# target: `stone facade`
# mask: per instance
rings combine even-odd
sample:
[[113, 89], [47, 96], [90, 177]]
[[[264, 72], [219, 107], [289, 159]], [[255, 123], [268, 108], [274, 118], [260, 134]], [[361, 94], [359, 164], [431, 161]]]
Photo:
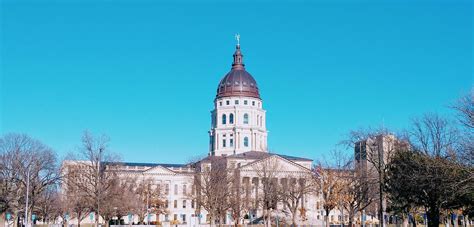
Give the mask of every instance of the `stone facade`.
[[[196, 175], [210, 164], [211, 157], [219, 157], [224, 160], [227, 168], [235, 177], [235, 181], [244, 196], [241, 201], [247, 203], [245, 208], [241, 213], [249, 219], [239, 220], [241, 224], [262, 217], [263, 212], [261, 207], [256, 202], [263, 192], [261, 186], [263, 179], [259, 170], [266, 161], [275, 163], [273, 181], [282, 185], [288, 185], [288, 182], [295, 182], [312, 174], [312, 161], [313, 160], [268, 152], [267, 145], [266, 112], [263, 108], [263, 103], [256, 82], [250, 74], [245, 71], [242, 54], [238, 45], [234, 54], [234, 60], [231, 70], [218, 85], [218, 90], [214, 103], [214, 108], [211, 112], [211, 125], [208, 157], [188, 165], [172, 164], [144, 163], [121, 163], [119, 171], [121, 176], [141, 180], [145, 179], [152, 182], [158, 187], [164, 188], [164, 196], [167, 203], [167, 213], [163, 215], [150, 215], [150, 221], [159, 221], [166, 223], [172, 220], [177, 220], [181, 224], [191, 225], [207, 223], [207, 211], [198, 207], [195, 200], [196, 196], [192, 188]], [[301, 224], [322, 224], [323, 209], [317, 205], [320, 198], [318, 193], [310, 193], [301, 199], [300, 205], [305, 211], [304, 217], [296, 217], [297, 222]], [[280, 212], [274, 212], [274, 216], [289, 223], [288, 213]], [[229, 224], [237, 222], [227, 215], [225, 223]], [[287, 211], [282, 203], [277, 203], [278, 210]], [[136, 222], [140, 221], [135, 214], [132, 221]], [[124, 217], [125, 221], [128, 225], [128, 218]], [[88, 223], [87, 219], [82, 223]]]

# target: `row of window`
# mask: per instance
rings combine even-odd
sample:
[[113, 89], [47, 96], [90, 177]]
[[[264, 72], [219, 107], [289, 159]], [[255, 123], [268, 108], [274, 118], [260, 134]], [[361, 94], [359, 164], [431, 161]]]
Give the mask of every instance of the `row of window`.
[[[249, 116], [246, 112], [243, 117], [243, 123], [245, 124], [249, 124]], [[232, 114], [229, 114], [229, 124], [234, 124], [234, 114], [230, 113]], [[224, 114], [222, 116], [222, 123], [223, 125], [227, 124], [227, 116], [228, 115]]]
[[[336, 221], [335, 220], [335, 215], [330, 215], [330, 221], [332, 222]], [[317, 215], [317, 220], [322, 220], [324, 216], [325, 215], [320, 214], [322, 215]], [[341, 215], [337, 215], [336, 217], [338, 218], [338, 221], [342, 221], [342, 217]], [[346, 219], [343, 221], [349, 221], [349, 219], [348, 215], [344, 215], [344, 219]], [[358, 218], [357, 220], [359, 220]]]
[[[187, 200], [183, 200], [182, 203], [182, 208], [187, 208]], [[189, 201], [191, 202], [191, 208], [193, 208], [194, 210], [195, 206], [195, 201], [193, 200]], [[172, 207], [177, 208], [178, 208], [178, 200], [174, 200], [174, 206]], [[167, 200], [165, 204], [166, 208], [168, 208], [168, 202]]]
[[[180, 214], [181, 219], [181, 223], [185, 224], [186, 222], [186, 214]], [[178, 214], [173, 214], [173, 219], [174, 221], [178, 221]], [[165, 214], [165, 220], [166, 222], [170, 221], [169, 219], [169, 215], [167, 214]]]
[[[248, 137], [244, 137], [243, 143], [244, 141], [244, 147], [248, 147], [249, 145], [249, 139]], [[229, 147], [234, 147], [234, 141], [231, 137], [231, 139], [229, 139]], [[227, 147], [227, 139], [223, 139], [222, 142], [222, 147], [225, 147], [223, 148]]]
[[[239, 100], [234, 100], [234, 104], [237, 105], [239, 105]], [[230, 105], [230, 100], [226, 100], [226, 105]], [[244, 105], [248, 105], [248, 100], [244, 100]], [[221, 100], [219, 103], [219, 106], [223, 106], [223, 102]], [[254, 101], [252, 101], [252, 106], [255, 106], [256, 102]], [[260, 104], [259, 105], [260, 107]]]

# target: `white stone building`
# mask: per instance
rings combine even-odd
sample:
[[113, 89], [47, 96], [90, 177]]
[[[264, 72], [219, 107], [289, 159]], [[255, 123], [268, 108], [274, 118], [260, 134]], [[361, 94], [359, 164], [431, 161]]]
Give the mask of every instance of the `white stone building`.
[[[214, 108], [211, 112], [211, 127], [209, 131], [209, 150], [208, 157], [190, 165], [180, 164], [134, 163], [122, 163], [120, 172], [124, 176], [130, 176], [137, 179], [150, 179], [157, 185], [164, 188], [168, 211], [166, 215], [150, 215], [150, 221], [158, 220], [164, 223], [174, 220], [178, 220], [180, 224], [191, 225], [207, 223], [206, 217], [207, 213], [204, 209], [197, 209], [197, 203], [190, 196], [196, 172], [210, 164], [211, 157], [221, 157], [226, 163], [227, 168], [232, 170], [238, 177], [238, 184], [242, 185], [242, 189], [248, 197], [256, 198], [261, 192], [259, 186], [263, 182], [258, 173], [259, 166], [268, 161], [272, 161], [278, 165], [278, 172], [274, 177], [276, 182], [282, 183], [292, 179], [310, 175], [313, 160], [268, 152], [266, 121], [266, 113], [257, 83], [253, 77], [245, 70], [240, 45], [237, 45], [233, 58], [232, 68], [218, 84], [217, 93], [214, 103]], [[305, 195], [300, 204], [306, 214], [304, 218], [296, 217], [297, 223], [303, 224], [322, 225], [322, 207], [317, 207], [317, 202], [320, 197], [317, 193]], [[262, 216], [262, 207], [252, 206], [256, 209], [244, 211], [249, 219], [240, 221], [249, 222], [251, 218], [256, 219]], [[275, 212], [274, 214], [279, 220], [292, 219], [282, 212]], [[230, 224], [236, 222], [230, 217], [226, 217], [226, 223]], [[131, 219], [134, 223], [139, 221], [136, 215]], [[282, 204], [278, 204], [278, 209], [284, 209]], [[124, 217], [124, 222], [128, 224], [128, 218]], [[88, 223], [85, 219], [83, 223]]]

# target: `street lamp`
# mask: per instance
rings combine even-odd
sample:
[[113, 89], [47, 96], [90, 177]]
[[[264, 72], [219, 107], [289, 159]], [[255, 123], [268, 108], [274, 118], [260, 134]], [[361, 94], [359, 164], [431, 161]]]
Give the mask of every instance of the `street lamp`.
[[30, 165], [29, 163], [27, 168], [26, 185], [26, 196], [25, 213], [25, 218], [24, 224], [25, 222], [25, 227], [29, 227], [28, 218], [28, 213], [29, 195], [30, 173]]

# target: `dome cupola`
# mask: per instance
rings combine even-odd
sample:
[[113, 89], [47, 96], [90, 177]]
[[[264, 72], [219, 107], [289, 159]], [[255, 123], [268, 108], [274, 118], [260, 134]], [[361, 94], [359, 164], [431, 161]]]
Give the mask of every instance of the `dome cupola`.
[[259, 89], [255, 80], [245, 69], [245, 65], [243, 62], [243, 56], [240, 49], [240, 44], [237, 44], [236, 49], [233, 55], [233, 61], [231, 71], [227, 73], [218, 85], [216, 98], [230, 97], [235, 96], [251, 97], [260, 99]]

